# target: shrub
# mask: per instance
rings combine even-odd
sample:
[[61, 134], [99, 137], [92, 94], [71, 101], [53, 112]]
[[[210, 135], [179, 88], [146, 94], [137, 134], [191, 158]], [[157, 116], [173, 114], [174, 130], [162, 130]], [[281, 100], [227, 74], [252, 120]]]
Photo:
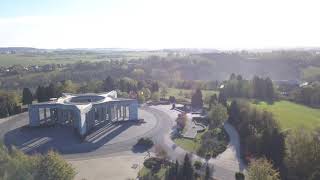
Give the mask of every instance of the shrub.
[[151, 148], [154, 144], [152, 140], [149, 138], [140, 138], [137, 143], [136, 145], [141, 146], [143, 146], [147, 148]]
[[183, 114], [179, 114], [177, 119], [176, 120], [178, 126], [182, 129], [184, 129], [185, 126], [187, 122], [187, 117], [185, 113], [181, 113]]
[[149, 169], [154, 173], [158, 172], [160, 170], [162, 161], [160, 158], [152, 157], [150, 158], [145, 160], [143, 164], [144, 164], [145, 167]]
[[202, 167], [202, 162], [200, 161], [195, 161], [194, 164], [195, 169], [198, 170]]
[[235, 175], [235, 179], [238, 180], [245, 180], [245, 177], [243, 173], [241, 172], [236, 172]]
[[175, 103], [176, 102], [176, 98], [174, 96], [170, 96], [169, 99], [170, 104], [171, 103]]

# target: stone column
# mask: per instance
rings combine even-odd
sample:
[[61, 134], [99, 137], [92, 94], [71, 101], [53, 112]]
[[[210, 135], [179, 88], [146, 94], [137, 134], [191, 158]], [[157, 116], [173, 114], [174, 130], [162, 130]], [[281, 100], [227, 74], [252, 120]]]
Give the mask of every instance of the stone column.
[[57, 109], [57, 122], [60, 124], [62, 124], [63, 120], [63, 110], [61, 109]]
[[30, 105], [29, 106], [28, 110], [29, 112], [29, 125], [33, 127], [40, 126], [40, 122], [39, 109], [38, 107], [34, 107]]
[[123, 120], [125, 120], [126, 114], [125, 116], [126, 110], [126, 106], [124, 106], [126, 105], [122, 106], [123, 111], [122, 114]]
[[106, 120], [106, 106], [107, 105], [103, 104], [102, 109], [102, 121], [105, 122]]
[[118, 122], [119, 118], [119, 108], [117, 104], [116, 106], [116, 119]]
[[85, 136], [87, 132], [87, 124], [86, 117], [86, 113], [82, 113], [81, 111], [77, 112], [76, 112], [79, 119], [79, 125], [78, 123], [79, 129], [78, 128], [79, 132], [79, 133], [81, 137], [85, 137]]
[[44, 121], [47, 122], [47, 113], [46, 109], [48, 108], [43, 108], [44, 112]]
[[138, 120], [138, 105], [137, 101], [132, 102], [129, 106], [129, 120]]
[[112, 107], [113, 107], [110, 103], [107, 107], [108, 119], [110, 121], [112, 121]]

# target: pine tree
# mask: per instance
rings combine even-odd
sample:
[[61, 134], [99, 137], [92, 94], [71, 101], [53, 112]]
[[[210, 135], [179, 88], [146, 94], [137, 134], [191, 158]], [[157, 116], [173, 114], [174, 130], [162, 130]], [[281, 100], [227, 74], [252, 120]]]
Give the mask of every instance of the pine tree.
[[217, 96], [218, 95], [214, 94], [210, 97], [209, 104], [209, 108], [210, 110], [212, 106], [217, 104], [218, 101]]
[[238, 106], [237, 101], [233, 100], [231, 103], [231, 104], [228, 110], [229, 115], [229, 119], [228, 119], [230, 123], [233, 123], [231, 124], [236, 123], [234, 122], [238, 120], [236, 119], [239, 119], [240, 114], [240, 110]]
[[116, 89], [115, 84], [115, 80], [110, 76], [108, 76], [103, 82], [103, 84], [104, 90], [108, 92], [108, 91], [112, 91], [112, 90]]
[[226, 107], [227, 107], [227, 98], [224, 92], [222, 91], [219, 93], [218, 102]]
[[206, 180], [210, 180], [210, 169], [208, 165], [206, 167], [205, 175], [204, 179]]
[[23, 90], [22, 101], [23, 105], [30, 104], [32, 104], [33, 98], [33, 96], [29, 88], [24, 88]]
[[194, 94], [193, 95], [191, 99], [191, 104], [193, 108], [202, 108], [203, 106], [202, 93], [200, 89], [198, 88]]
[[192, 180], [193, 178], [193, 167], [192, 165], [189, 157], [187, 153], [185, 156], [183, 165], [181, 173], [182, 177], [183, 180]]

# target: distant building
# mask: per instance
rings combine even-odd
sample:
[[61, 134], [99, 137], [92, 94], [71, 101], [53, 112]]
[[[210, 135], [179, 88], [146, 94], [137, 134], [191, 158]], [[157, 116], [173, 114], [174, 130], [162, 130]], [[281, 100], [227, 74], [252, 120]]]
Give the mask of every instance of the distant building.
[[63, 97], [48, 102], [40, 103], [29, 105], [29, 126], [34, 127], [45, 125], [60, 124], [65, 125], [69, 125], [77, 131], [81, 137], [86, 136], [89, 131], [97, 125], [101, 123], [128, 120], [138, 120], [138, 105], [137, 100], [133, 99], [127, 99], [117, 98], [117, 94], [116, 91], [110, 91], [112, 92], [97, 94], [70, 94], [64, 93]]

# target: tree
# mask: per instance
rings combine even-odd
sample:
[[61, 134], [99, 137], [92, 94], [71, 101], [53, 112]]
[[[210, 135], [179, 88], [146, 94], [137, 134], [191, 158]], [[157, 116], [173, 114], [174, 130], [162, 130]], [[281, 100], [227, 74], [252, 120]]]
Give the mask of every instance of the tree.
[[142, 91], [140, 92], [138, 92], [137, 95], [137, 99], [140, 104], [144, 103], [145, 101], [145, 97]]
[[70, 180], [74, 178], [75, 174], [76, 174], [74, 169], [71, 165], [64, 161], [62, 157], [58, 154], [52, 151], [49, 151], [45, 156], [41, 157], [38, 167], [39, 169], [38, 171], [35, 179], [39, 179], [56, 180]]
[[115, 84], [115, 80], [110, 76], [108, 76], [103, 82], [103, 84], [104, 90], [108, 92], [109, 91], [115, 90], [116, 88]]
[[161, 88], [161, 95], [164, 99], [165, 98], [168, 92], [166, 87], [162, 87], [164, 88]]
[[183, 167], [182, 165], [181, 175], [184, 180], [192, 180], [193, 178], [193, 169], [192, 164], [191, 162], [188, 154], [186, 154], [184, 160]]
[[160, 91], [159, 90], [159, 86], [158, 82], [153, 82], [151, 86], [151, 91], [152, 93]]
[[212, 94], [214, 95], [210, 96], [209, 103], [209, 108], [210, 110], [212, 106], [217, 104], [218, 102], [217, 95], [216, 94]]
[[187, 121], [187, 116], [184, 112], [184, 114], [182, 113], [183, 114], [179, 114], [178, 118], [176, 119], [177, 125], [180, 129], [184, 129], [186, 125]]
[[265, 84], [266, 88], [265, 92], [266, 90], [266, 95], [265, 95], [267, 99], [265, 100], [272, 102], [274, 98], [274, 94], [275, 94], [273, 85], [272, 81], [269, 77], [265, 79]]
[[63, 93], [59, 91], [59, 87], [55, 84], [54, 83], [50, 83], [48, 87], [46, 88], [47, 90], [47, 94], [49, 98], [57, 98], [61, 96], [62, 94], [60, 93]]
[[24, 88], [23, 90], [22, 101], [23, 105], [30, 104], [32, 104], [33, 98], [33, 96], [29, 88]]
[[235, 80], [236, 78], [236, 76], [233, 72], [230, 76], [229, 80]]
[[155, 93], [152, 93], [151, 97], [152, 101], [157, 102], [160, 100], [159, 95], [159, 93], [157, 92], [153, 92]]
[[176, 98], [174, 96], [170, 96], [169, 98], [169, 102], [173, 104], [174, 103], [176, 103]]
[[143, 81], [138, 81], [137, 84], [137, 88], [138, 90], [142, 90], [144, 87], [145, 89], [146, 83]]
[[151, 90], [150, 92], [149, 88], [142, 88], [142, 91], [145, 98], [147, 101], [150, 97], [151, 99]]
[[75, 171], [71, 165], [67, 163], [64, 159], [59, 156], [58, 154], [51, 151], [46, 154], [42, 155], [27, 155], [13, 147], [10, 151], [3, 145], [1, 143], [0, 148], [0, 179], [9, 179], [30, 180], [37, 179], [41, 180], [45, 179], [52, 180], [72, 180], [75, 175]]
[[201, 108], [203, 107], [203, 103], [202, 94], [201, 90], [198, 88], [192, 96], [191, 101], [191, 106], [194, 108]]
[[249, 180], [280, 180], [280, 176], [278, 171], [274, 169], [272, 164], [267, 160], [263, 158], [255, 160], [252, 162], [251, 162], [248, 168], [248, 176]]
[[62, 85], [61, 85], [59, 90], [60, 92], [69, 93], [76, 93], [77, 91], [77, 85], [75, 84], [70, 80], [65, 80], [67, 81], [62, 81]]
[[235, 180], [245, 180], [245, 175], [241, 172], [236, 172], [235, 175]]
[[46, 88], [42, 86], [38, 86], [37, 90], [36, 91], [36, 95], [38, 102], [43, 102], [48, 101], [49, 98], [48, 97], [46, 92]]
[[318, 169], [320, 161], [320, 143], [318, 138], [318, 134], [314, 134], [311, 132], [300, 128], [289, 133], [286, 139], [286, 151], [285, 162], [286, 166], [289, 170], [288, 169], [288, 174], [289, 178], [294, 178], [304, 180], [309, 179]]
[[227, 107], [227, 98], [224, 92], [225, 91], [222, 91], [219, 93], [218, 102], [219, 103], [223, 105], [226, 107]]
[[220, 104], [216, 104], [218, 105], [213, 106], [209, 112], [208, 114], [209, 118], [209, 122], [210, 128], [221, 127], [226, 120], [228, 119], [228, 115], [226, 107]]
[[210, 180], [211, 172], [210, 173], [210, 168], [207, 164], [206, 168], [205, 175], [204, 179], [206, 180]]
[[240, 108], [239, 108], [236, 100], [233, 100], [231, 103], [231, 104], [228, 110], [229, 118], [230, 119], [228, 119], [231, 124], [235, 123], [235, 121], [237, 121], [240, 115]]

